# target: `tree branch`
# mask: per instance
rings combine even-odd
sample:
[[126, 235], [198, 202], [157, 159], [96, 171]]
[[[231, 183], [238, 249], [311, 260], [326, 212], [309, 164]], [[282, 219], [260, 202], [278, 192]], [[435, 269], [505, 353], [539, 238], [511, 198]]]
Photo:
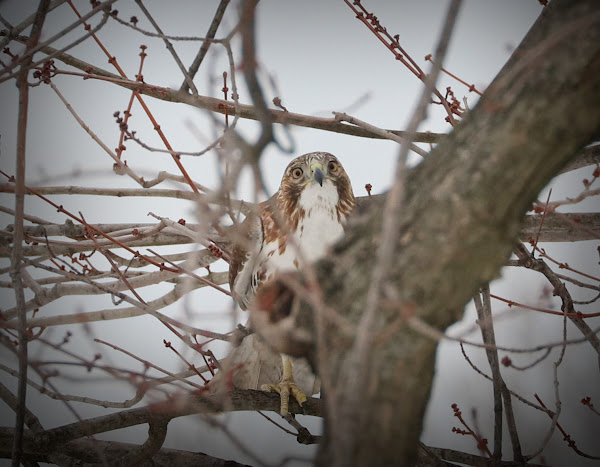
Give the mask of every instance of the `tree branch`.
[[[65, 53], [58, 53], [55, 58], [86, 73], [89, 78], [99, 78], [104, 77], [112, 83], [154, 98], [170, 102], [185, 103], [194, 107], [221, 114], [236, 115], [244, 119], [261, 120], [255, 107], [251, 105], [238, 104], [237, 109], [232, 102], [212, 97], [197, 95], [197, 96], [181, 91], [149, 84], [140, 83], [122, 78], [115, 74]], [[300, 126], [354, 136], [376, 139], [385, 139], [380, 135], [363, 128], [342, 123], [333, 118], [322, 118], [274, 109], [267, 109], [270, 120], [275, 123]], [[429, 132], [417, 132], [413, 142], [435, 143], [442, 135]], [[57, 54], [57, 50], [49, 46], [45, 46], [40, 50], [49, 55]], [[397, 130], [386, 130], [400, 137], [405, 136], [405, 132]], [[20, 36], [16, 40], [23, 41], [27, 39]]]
[[[175, 396], [167, 400], [139, 408], [125, 410], [115, 413], [85, 420], [47, 430], [41, 433], [26, 432], [24, 443], [25, 452], [32, 452], [42, 448], [49, 449], [56, 444], [60, 444], [85, 437], [142, 424], [154, 422], [157, 418], [164, 421], [193, 414], [215, 414], [223, 412], [246, 411], [272, 411], [278, 413], [280, 408], [280, 400], [278, 395], [261, 391], [248, 389], [244, 390], [233, 389], [226, 393], [189, 395]], [[307, 402], [301, 408], [296, 401], [290, 401], [290, 413], [317, 416], [321, 416], [321, 400], [316, 398], [308, 398]], [[10, 428], [0, 428], [0, 451], [6, 451], [15, 433]]]
[[[93, 440], [82, 438], [54, 447], [56, 451], [72, 461], [84, 462], [85, 465], [96, 464], [101, 465], [108, 460], [114, 465], [118, 462], [124, 462], [132, 452], [140, 447], [134, 444], [113, 441]], [[160, 448], [151, 457], [153, 466], [162, 466], [166, 467], [176, 465], [180, 467], [250, 467], [245, 464], [238, 463], [232, 460], [221, 459], [199, 452], [192, 452], [165, 448]], [[24, 455], [24, 459], [40, 462], [52, 462], [53, 454], [44, 447], [32, 445]], [[6, 458], [11, 455], [0, 447], [0, 457]], [[125, 465], [133, 465], [132, 462]]]

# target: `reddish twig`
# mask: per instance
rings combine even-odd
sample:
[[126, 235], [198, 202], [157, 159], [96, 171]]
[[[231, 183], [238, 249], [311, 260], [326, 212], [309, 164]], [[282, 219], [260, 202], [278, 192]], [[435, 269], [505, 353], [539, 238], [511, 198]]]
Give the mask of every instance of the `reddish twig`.
[[600, 416], [600, 412], [597, 410], [595, 408], [592, 402], [591, 401], [591, 397], [587, 396], [581, 400], [581, 403], [586, 406], [594, 413], [599, 416]]
[[[377, 17], [371, 13], [362, 5], [360, 0], [344, 0], [345, 2], [356, 15], [356, 18], [362, 22], [389, 50], [394, 55], [395, 59], [399, 61], [404, 65], [420, 80], [426, 85], [427, 76], [412, 57], [403, 49], [399, 42], [399, 35], [391, 36], [388, 32], [386, 28], [382, 26]], [[444, 106], [448, 114], [446, 120], [453, 125], [455, 124], [454, 115], [461, 116], [462, 112], [459, 106], [450, 104], [447, 100], [435, 87], [432, 91], [440, 100], [440, 104]]]
[[[225, 70], [223, 73], [223, 86], [222, 90], [224, 97], [224, 99], [227, 103], [228, 99], [228, 93], [229, 89], [227, 86], [227, 73]], [[229, 117], [228, 106], [225, 106], [225, 129], [229, 128]]]
[[[194, 94], [198, 94], [197, 88], [194, 85], [192, 77], [190, 77], [181, 60], [169, 40], [164, 34], [162, 30], [154, 18], [141, 0], [136, 0], [136, 3], [141, 10], [156, 30], [158, 34], [163, 40], [173, 59], [184, 76], [185, 84], [191, 89]], [[130, 18], [129, 23], [121, 20], [117, 17], [113, 18], [122, 24], [128, 25], [132, 25], [135, 30], [139, 30], [137, 27], [138, 20], [136, 16]]]
[[457, 404], [453, 402], [452, 407], [455, 417], [457, 417], [466, 430], [455, 427], [452, 428], [452, 432], [463, 435], [468, 435], [473, 437], [477, 442], [477, 448], [481, 451], [486, 453], [489, 458], [493, 457], [487, 446], [488, 440], [480, 436], [472, 430], [462, 417], [462, 414]]
[[[163, 339], [164, 346], [174, 352], [187, 366], [189, 370], [193, 371], [203, 380], [205, 384], [210, 381], [204, 377], [197, 369], [194, 365], [187, 361], [187, 359], [172, 345], [170, 341]], [[205, 363], [210, 367], [208, 363], [205, 358]], [[200, 389], [203, 390], [202, 386]]]
[[[134, 287], [132, 287], [122, 271], [118, 267], [110, 256], [103, 251], [101, 247], [97, 247], [98, 251], [102, 253], [109, 263], [112, 270], [116, 273], [119, 278], [139, 301], [144, 304], [147, 305], [147, 304], [141, 297], [137, 292]], [[91, 231], [87, 227], [87, 221], [86, 223], [86, 236], [96, 244], [97, 244], [97, 240]], [[85, 223], [85, 219], [81, 212], [78, 212], [82, 219]]]
[[152, 250], [148, 249], [148, 251], [157, 257], [166, 260], [164, 261], [172, 266], [174, 271], [180, 273], [184, 273], [204, 283], [229, 296], [231, 296], [231, 292], [228, 291], [215, 284], [209, 280], [205, 279], [205, 278], [185, 269], [174, 263], [164, 258], [159, 254]]
[[[172, 272], [177, 272], [177, 271], [155, 261], [148, 257], [143, 255], [124, 244], [113, 237], [90, 224], [89, 224], [83, 219], [71, 213], [61, 205], [58, 205], [32, 188], [25, 186], [25, 189], [31, 193], [57, 209], [58, 212], [61, 212], [85, 226], [85, 228], [107, 239], [120, 247], [125, 249], [131, 253], [137, 258], [140, 258], [157, 267], [161, 270], [166, 270]], [[4, 172], [0, 170], [0, 174], [4, 175], [9, 181], [14, 183], [14, 178], [8, 175]]]
[[399, 35], [392, 37], [380, 23], [377, 17], [366, 10], [359, 0], [352, 1], [348, 0], [343, 0], [352, 10], [356, 14], [356, 18], [360, 20], [394, 55], [396, 59], [405, 65], [415, 76], [421, 80], [425, 79], [425, 74], [415, 61], [411, 57], [399, 44]]
[[[150, 120], [163, 143], [169, 151], [174, 151], [170, 144], [160, 126], [156, 120], [142, 97], [138, 92], [134, 91], [134, 95]], [[96, 34], [91, 34], [91, 36], [108, 58], [110, 63], [117, 71], [121, 77], [127, 79], [127, 76], [116, 60], [116, 57], [112, 56], [106, 48], [98, 38]], [[178, 156], [172, 154], [172, 158], [176, 164], [189, 185], [196, 194], [199, 194], [199, 192], [189, 175], [181, 163]], [[67, 1], [77, 16], [81, 18], [80, 14], [73, 4], [71, 0]], [[85, 22], [83, 22], [85, 29], [89, 30], [91, 26]]]
[[[457, 76], [450, 72], [446, 69], [442, 67], [439, 69], [446, 74], [462, 84], [468, 88], [469, 92], [474, 92], [480, 96], [484, 95], [481, 91], [477, 90], [474, 84], [469, 84]], [[432, 56], [433, 55], [429, 54], [425, 56], [425, 60], [434, 63], [432, 59]]]
[[[533, 258], [534, 256], [535, 250], [537, 247], [538, 242], [540, 235], [548, 210], [544, 208], [543, 213], [540, 222], [537, 234], [532, 246], [532, 249], [533, 247], [531, 254]], [[546, 206], [548, 206], [552, 191], [550, 188], [547, 198], [546, 202]]]
[[545, 249], [541, 248], [537, 248], [541, 255], [543, 257], [547, 259], [553, 263], [559, 266], [560, 269], [566, 269], [574, 273], [593, 280], [600, 282], [600, 278], [591, 275], [579, 270], [573, 268], [567, 263], [560, 262], [554, 259], [548, 255]]
[[[120, 119], [118, 112], [114, 114], [120, 129], [120, 133], [119, 142], [116, 149], [116, 154], [119, 159], [121, 159], [121, 154], [126, 148], [123, 143], [128, 129], [128, 121], [131, 115], [131, 111], [135, 96], [135, 90], [131, 95], [127, 108], [124, 112], [124, 118]], [[141, 44], [140, 63], [138, 73], [136, 76], [136, 82], [143, 83], [143, 79], [142, 70], [144, 61], [146, 56], [145, 50], [147, 46]]]
[[110, 343], [98, 338], [95, 338], [94, 341], [107, 346], [132, 358], [133, 359], [142, 363], [146, 369], [149, 368], [153, 368], [165, 374], [174, 379], [182, 382], [194, 388], [199, 390], [203, 390], [204, 388], [196, 383], [195, 383], [184, 378], [180, 378], [175, 374], [164, 369], [147, 360], [143, 359], [128, 351], [114, 344]]
[[545, 308], [537, 307], [529, 305], [522, 304], [508, 299], [503, 298], [493, 294], [490, 294], [491, 297], [497, 300], [507, 303], [509, 307], [515, 306], [521, 308], [529, 310], [542, 312], [544, 313], [562, 316], [566, 316], [572, 318], [582, 319], [596, 317], [600, 316], [600, 312], [592, 313], [585, 313], [579, 312], [572, 313], [552, 310]]
[[[596, 460], [600, 460], [600, 456], [593, 456], [585, 453], [578, 449], [575, 441], [571, 439], [570, 435], [566, 433], [566, 432], [558, 422], [555, 424], [563, 436], [563, 438], [567, 443], [570, 448], [579, 455], [583, 457]], [[546, 409], [547, 413], [552, 420], [553, 417], [552, 412], [548, 409], [546, 407], [543, 402], [537, 394], [533, 395], [543, 408]]]
[[597, 331], [591, 329], [584, 320], [576, 318], [570, 317], [569, 314], [575, 314], [573, 301], [565, 285], [552, 270], [543, 260], [534, 258], [520, 241], [514, 251], [519, 259], [519, 264], [528, 268], [539, 272], [543, 274], [553, 287], [553, 289], [560, 298], [562, 302], [562, 306], [561, 310], [565, 312], [572, 322], [582, 333], [594, 348], [599, 355], [600, 353], [600, 340], [597, 335]]

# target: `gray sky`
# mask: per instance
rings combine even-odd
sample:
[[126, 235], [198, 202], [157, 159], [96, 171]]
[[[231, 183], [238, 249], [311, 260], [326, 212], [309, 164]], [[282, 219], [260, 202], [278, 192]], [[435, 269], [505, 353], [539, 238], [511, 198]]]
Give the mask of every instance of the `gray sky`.
[[[269, 101], [277, 95], [290, 112], [328, 117], [332, 111], [344, 111], [382, 128], [405, 129], [422, 86], [355, 17], [343, 0], [318, 1], [262, 0], [258, 10], [258, 53], [261, 78]], [[133, 181], [112, 174], [112, 163], [69, 114], [49, 86], [32, 88], [27, 161], [27, 184], [135, 187]], [[481, 90], [486, 88], [543, 9], [536, 0], [465, 0], [444, 66]], [[371, 183], [376, 194], [389, 187], [398, 147], [394, 142], [363, 139], [309, 129], [277, 127], [277, 135], [284, 146], [293, 138], [294, 154], [284, 154], [272, 144], [261, 161], [270, 192], [275, 191], [290, 157], [319, 149], [337, 154], [349, 174], [357, 195], [365, 195], [364, 184]], [[478, 424], [485, 437], [492, 438], [491, 390], [488, 383], [469, 368], [456, 345], [445, 343], [440, 347], [435, 384], [422, 439], [429, 444], [473, 451], [474, 441], [450, 433], [456, 423], [450, 405], [456, 401], [466, 414], [476, 407]], [[365, 7], [374, 12], [392, 35], [399, 34], [402, 46], [427, 70], [423, 57], [434, 50], [448, 1], [402, 1], [364, 0]], [[112, 114], [126, 107], [130, 93], [105, 83], [62, 75], [53, 81], [85, 121], [110, 148], [117, 145], [118, 130]], [[88, 222], [152, 222], [146, 212], [194, 221], [193, 205], [173, 199], [157, 200], [106, 198], [56, 196], [52, 198], [74, 212], [83, 211]], [[160, 40], [142, 37], [111, 21], [99, 35], [131, 78], [137, 73], [140, 43], [149, 45], [144, 74], [147, 83], [178, 88], [183, 79]], [[570, 349], [560, 370], [563, 407], [569, 430], [581, 449], [593, 448], [589, 414], [580, 408], [578, 387], [598, 400], [600, 383], [597, 372], [589, 374], [589, 350], [581, 346]], [[162, 346], [165, 330], [147, 316], [116, 323], [95, 323], [92, 333], [170, 369], [181, 366]], [[256, 414], [244, 413], [219, 417], [266, 462], [276, 462], [288, 455], [309, 457], [316, 447], [301, 446]], [[147, 102], [176, 150], [198, 151], [211, 142], [215, 126], [204, 112], [147, 98]], [[221, 431], [197, 418], [171, 421], [166, 447], [195, 450], [243, 462], [253, 463], [222, 435]], [[168, 35], [204, 36], [218, 1], [144, 1]], [[498, 343], [531, 345], [560, 340], [560, 320], [512, 310], [502, 315], [497, 325]], [[189, 299], [168, 309], [176, 317], [186, 317], [197, 325], [224, 332], [232, 329], [231, 302], [218, 293], [202, 290], [191, 294]], [[0, 167], [14, 174], [17, 94], [13, 81], [0, 84]], [[509, 384], [531, 401], [535, 391], [553, 403], [552, 358], [529, 373], [504, 372]], [[498, 295], [531, 302], [538, 299], [543, 289], [539, 279], [506, 270], [494, 290]], [[224, 49], [216, 44], [195, 80], [200, 93], [221, 98], [222, 71], [228, 68]], [[129, 142], [125, 157], [132, 168], [151, 177], [160, 170], [177, 171], [168, 155], [147, 152]], [[545, 434], [548, 420], [516, 403], [527, 453], [533, 451]], [[591, 242], [567, 246], [547, 245], [548, 250], [597, 275], [597, 258], [589, 254], [596, 246]], [[194, 178], [211, 188], [219, 185], [214, 154], [197, 158], [183, 157], [184, 165]], [[30, 391], [32, 404], [48, 427], [74, 421], [71, 414]], [[49, 315], [65, 309], [88, 311], [111, 306], [109, 300], [68, 297], [43, 308]], [[37, 2], [8, 0], [0, 2], [1, 14], [15, 24], [36, 8]], [[583, 170], [553, 183], [553, 199], [576, 195], [581, 190], [580, 179], [590, 174]], [[68, 53], [109, 70], [106, 58], [89, 39]], [[161, 145], [139, 106], [133, 109], [132, 127], [147, 144]], [[131, 391], [117, 385], [86, 384], [86, 393], [119, 400], [131, 396]], [[75, 18], [65, 4], [49, 16], [43, 40]], [[432, 106], [421, 131], [446, 132], [450, 130], [439, 107]], [[62, 223], [65, 218], [37, 200], [27, 198], [26, 212]], [[136, 14], [143, 29], [152, 29], [133, 2], [118, 2], [115, 7], [124, 20]], [[75, 344], [83, 354], [98, 351], [83, 328], [74, 328]], [[476, 105], [476, 96], [451, 79], [442, 77], [438, 90], [450, 85], [460, 99], [466, 95], [470, 106]], [[198, 42], [175, 42], [175, 47], [186, 66], [198, 49]], [[547, 452], [550, 463], [568, 451], [556, 434]], [[145, 440], [146, 426], [122, 434], [110, 433], [104, 438]], [[216, 37], [221, 37], [236, 23], [233, 4]], [[238, 188], [237, 197], [248, 199], [253, 195], [247, 175]], [[474, 311], [469, 307], [464, 322], [451, 331], [456, 333], [474, 324]], [[255, 138], [257, 123], [240, 122], [244, 134]], [[487, 369], [484, 354], [468, 349], [479, 368]], [[250, 103], [241, 77], [237, 76], [241, 102]], [[10, 291], [0, 290], [0, 298], [11, 306], [14, 299]], [[319, 422], [303, 416], [301, 422], [318, 432]], [[164, 289], [144, 290], [146, 300], [162, 294]], [[99, 409], [77, 406], [82, 414], [103, 414]], [[13, 197], [0, 195], [1, 204], [12, 207]], [[65, 45], [82, 33], [78, 30], [60, 41]], [[11, 217], [0, 213], [1, 225], [12, 223]], [[89, 1], [78, 1], [81, 11], [89, 11]], [[67, 330], [60, 326], [53, 334], [56, 340]], [[6, 350], [0, 349], [0, 359], [9, 358]], [[522, 357], [523, 365], [535, 357]], [[410, 163], [417, 164], [420, 158], [413, 156]], [[468, 336], [478, 340], [477, 331]], [[493, 310], [504, 313], [502, 305]], [[8, 409], [0, 405], [0, 415]]]

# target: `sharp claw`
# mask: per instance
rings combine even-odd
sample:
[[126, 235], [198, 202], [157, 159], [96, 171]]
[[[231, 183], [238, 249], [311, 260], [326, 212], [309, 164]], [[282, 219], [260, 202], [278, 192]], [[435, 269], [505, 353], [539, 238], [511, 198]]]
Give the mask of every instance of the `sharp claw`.
[[266, 384], [261, 386], [261, 390], [271, 392], [276, 392], [280, 394], [281, 403], [280, 408], [280, 414], [285, 417], [289, 411], [289, 402], [290, 394], [305, 411], [303, 404], [307, 401], [307, 397], [296, 385], [293, 381], [282, 381], [278, 384]]
[[307, 398], [305, 394], [298, 388], [294, 384], [294, 386], [290, 388], [293, 396], [297, 401], [302, 408], [303, 404], [307, 401]]

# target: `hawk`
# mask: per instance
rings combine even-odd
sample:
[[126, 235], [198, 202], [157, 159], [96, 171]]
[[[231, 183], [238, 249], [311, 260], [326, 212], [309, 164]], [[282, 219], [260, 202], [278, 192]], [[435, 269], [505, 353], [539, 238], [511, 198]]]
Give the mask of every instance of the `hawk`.
[[[272, 198], [260, 204], [256, 211], [249, 214], [241, 225], [241, 241], [237, 241], [230, 258], [229, 282], [232, 295], [242, 309], [252, 308], [252, 300], [258, 289], [277, 273], [289, 271], [301, 270], [304, 264], [314, 262], [326, 255], [330, 247], [343, 237], [346, 219], [356, 204], [350, 180], [343, 167], [335, 156], [326, 152], [312, 152], [296, 158], [289, 163], [283, 175], [279, 189]], [[281, 354], [282, 374], [280, 383], [262, 385], [261, 389], [281, 393], [281, 414], [285, 415], [288, 410], [288, 401], [290, 393], [302, 405], [307, 398], [295, 381], [296, 367], [303, 366], [292, 361], [291, 357]], [[259, 344], [255, 357], [260, 359], [265, 350]]]

